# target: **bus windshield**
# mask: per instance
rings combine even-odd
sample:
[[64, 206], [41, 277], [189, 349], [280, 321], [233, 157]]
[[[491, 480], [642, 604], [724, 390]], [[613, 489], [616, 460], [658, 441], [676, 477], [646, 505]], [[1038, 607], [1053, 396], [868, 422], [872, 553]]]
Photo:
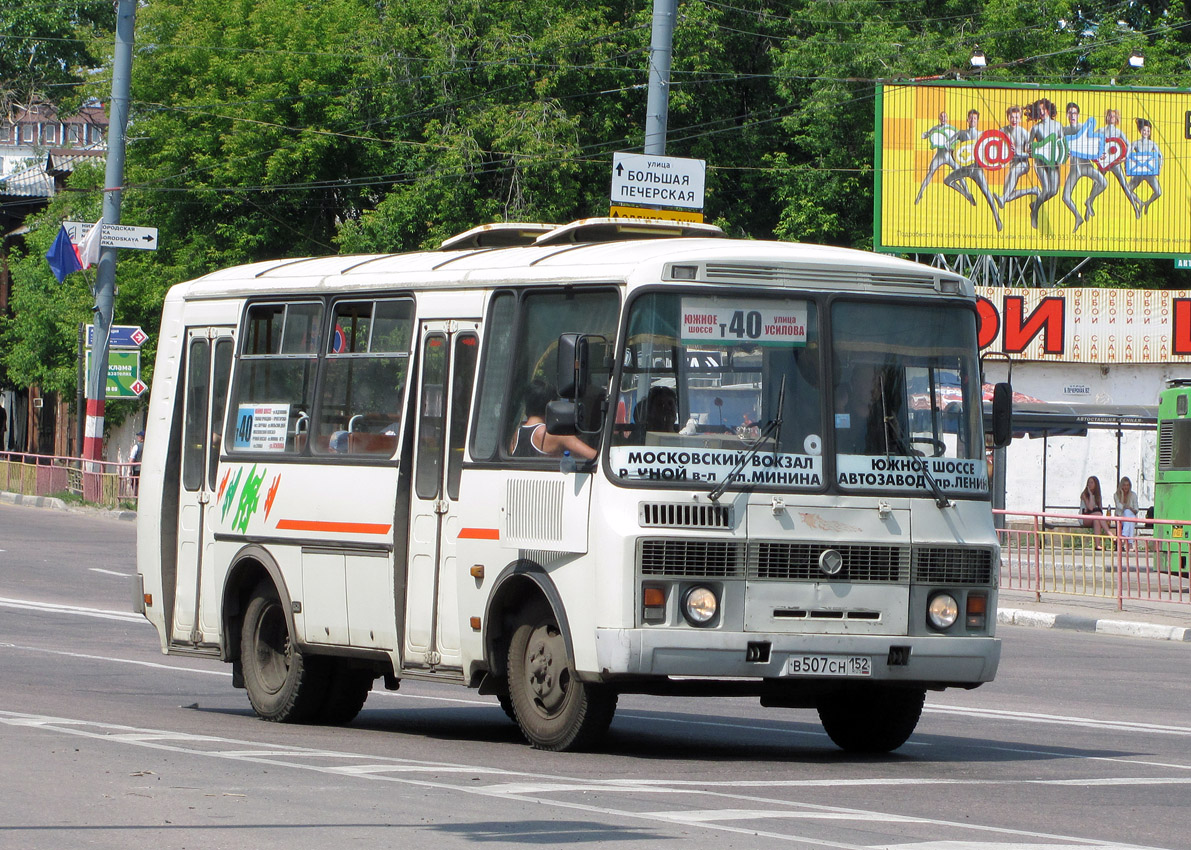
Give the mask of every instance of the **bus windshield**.
[[714, 488], [741, 463], [735, 482], [814, 490], [823, 489], [823, 419], [821, 346], [817, 305], [808, 298], [770, 295], [652, 292], [637, 298], [630, 309], [620, 384], [615, 395], [615, 420], [609, 457], [612, 474], [623, 479], [704, 482]]
[[987, 494], [974, 316], [964, 305], [898, 303], [837, 299], [830, 305], [831, 341], [822, 333], [820, 307], [810, 295], [722, 294], [693, 291], [644, 294], [631, 304], [609, 456], [611, 475], [629, 481], [705, 482], [713, 488], [731, 474], [730, 485], [769, 489], [872, 491], [974, 496]]
[[983, 453], [980, 376], [975, 359], [976, 324], [971, 310], [953, 305], [921, 305], [839, 301], [832, 305], [834, 414], [832, 424], [838, 483], [843, 490], [930, 490], [932, 476], [941, 490], [954, 495], [986, 494], [989, 485]]

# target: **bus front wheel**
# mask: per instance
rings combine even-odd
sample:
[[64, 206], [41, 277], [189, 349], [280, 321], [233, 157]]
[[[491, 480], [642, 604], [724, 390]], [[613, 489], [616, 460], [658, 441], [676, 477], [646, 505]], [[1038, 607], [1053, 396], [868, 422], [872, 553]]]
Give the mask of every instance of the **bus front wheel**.
[[539, 613], [524, 618], [514, 631], [509, 646], [508, 662], [509, 696], [515, 718], [524, 736], [534, 748], [553, 751], [577, 750], [590, 746], [606, 732], [614, 714], [617, 698], [606, 686], [582, 682], [577, 676], [563, 636], [552, 613]]
[[920, 718], [925, 698], [925, 690], [872, 686], [862, 689], [849, 689], [824, 698], [818, 703], [818, 713], [824, 729], [835, 744], [845, 751], [855, 753], [884, 753], [892, 751], [903, 745], [913, 732]]
[[312, 719], [324, 703], [327, 691], [327, 670], [323, 659], [306, 656], [297, 647], [289, 628], [289, 621], [276, 590], [270, 582], [262, 582], [253, 592], [245, 613], [241, 641], [241, 660], [245, 686], [251, 705], [259, 717], [268, 721], [299, 723]]

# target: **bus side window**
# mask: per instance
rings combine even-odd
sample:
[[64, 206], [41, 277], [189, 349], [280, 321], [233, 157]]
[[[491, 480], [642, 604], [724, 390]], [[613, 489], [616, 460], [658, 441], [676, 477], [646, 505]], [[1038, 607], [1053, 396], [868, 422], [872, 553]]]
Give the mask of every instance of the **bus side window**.
[[[619, 297], [613, 290], [593, 290], [575, 291], [532, 291], [524, 295], [513, 349], [515, 358], [509, 392], [513, 402], [508, 407], [504, 422], [502, 448], [506, 455], [534, 459], [543, 457], [523, 446], [531, 427], [525, 423], [535, 415], [526, 409], [526, 398], [535, 397], [543, 382], [551, 396], [555, 396], [553, 382], [557, 369], [557, 346], [559, 334], [564, 332], [596, 335], [610, 341], [615, 339]], [[579, 426], [594, 429], [593, 421], [606, 398], [611, 370], [606, 359], [611, 345], [598, 345], [597, 363], [591, 363], [590, 384], [584, 400], [586, 410], [596, 412]], [[589, 434], [582, 437], [588, 444], [596, 438]], [[523, 447], [518, 449], [519, 437]]]
[[340, 301], [335, 303], [322, 378], [320, 403], [312, 427], [311, 452], [317, 454], [347, 454], [390, 458], [396, 450], [407, 377], [413, 328], [414, 305], [410, 299]]
[[321, 302], [254, 304], [249, 306], [243, 327], [240, 360], [232, 403], [233, 438], [226, 450], [233, 452], [297, 453], [303, 450], [309, 431], [309, 415], [312, 410], [316, 367], [323, 311]]

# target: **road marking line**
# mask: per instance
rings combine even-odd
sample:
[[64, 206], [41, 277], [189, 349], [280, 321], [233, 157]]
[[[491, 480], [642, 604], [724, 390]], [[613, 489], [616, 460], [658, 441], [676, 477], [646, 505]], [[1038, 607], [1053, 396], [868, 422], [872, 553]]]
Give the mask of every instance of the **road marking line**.
[[133, 573], [122, 572], [99, 568], [90, 568], [91, 571], [103, 574], [121, 577], [133, 577]]
[[[235, 754], [244, 752], [243, 746], [261, 743], [212, 736], [175, 734], [157, 730], [4, 711], [0, 711], [0, 723], [177, 753], [302, 770], [341, 776], [346, 775], [343, 767]], [[387, 771], [354, 773], [355, 778], [508, 800], [512, 799], [584, 813], [673, 825], [677, 823], [716, 831], [763, 837], [817, 847], [830, 847], [839, 850], [872, 850], [871, 846], [734, 826], [711, 819], [699, 819], [688, 812], [653, 813], [536, 796], [495, 793], [487, 786], [455, 785], [445, 782], [390, 775]], [[772, 804], [786, 809], [758, 810], [757, 820], [781, 817], [795, 805], [794, 817], [807, 817], [803, 812], [820, 814], [838, 820], [919, 824], [971, 832], [1056, 841], [1082, 846], [1106, 848], [1106, 842], [1085, 838], [920, 817], [911, 817], [868, 810], [773, 799], [749, 799], [751, 803]], [[241, 745], [235, 750], [204, 749], [164, 743], [171, 737], [204, 745], [231, 743]], [[292, 758], [318, 756], [329, 751], [273, 747]], [[1111, 847], [1127, 850], [1152, 850], [1138, 845], [1115, 844]], [[517, 774], [476, 765], [475, 772]], [[356, 758], [368, 758], [368, 764], [385, 761], [355, 753]], [[727, 793], [702, 792], [714, 797], [731, 798]], [[738, 812], [743, 810], [718, 810], [716, 814]], [[393, 759], [392, 764], [400, 764], [405, 760]], [[449, 767], [466, 768], [462, 764]]]
[[59, 613], [66, 613], [108, 619], [113, 619], [130, 622], [148, 622], [142, 615], [126, 611], [109, 610], [42, 602], [6, 598], [0, 597], [0, 607], [5, 607], [36, 611]]

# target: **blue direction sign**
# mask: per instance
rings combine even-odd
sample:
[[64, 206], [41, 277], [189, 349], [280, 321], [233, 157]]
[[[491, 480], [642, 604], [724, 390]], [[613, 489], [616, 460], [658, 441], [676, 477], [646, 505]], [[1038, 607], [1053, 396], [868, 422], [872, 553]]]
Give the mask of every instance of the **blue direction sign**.
[[[149, 338], [140, 326], [126, 326], [112, 325], [109, 337], [109, 348], [138, 348]], [[89, 349], [94, 347], [94, 340], [95, 326], [88, 324], [87, 328], [86, 345]]]

